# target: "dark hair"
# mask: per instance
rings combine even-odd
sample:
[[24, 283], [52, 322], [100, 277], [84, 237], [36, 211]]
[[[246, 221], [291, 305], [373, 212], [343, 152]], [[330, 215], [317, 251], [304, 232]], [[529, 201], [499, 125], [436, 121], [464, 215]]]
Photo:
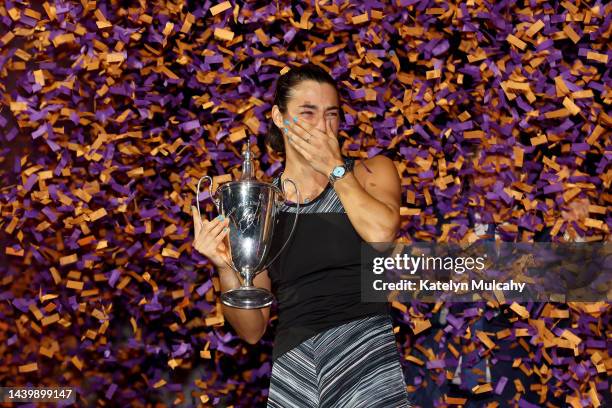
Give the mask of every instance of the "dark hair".
[[[284, 115], [287, 111], [287, 105], [289, 101], [291, 90], [305, 80], [312, 80], [321, 83], [326, 83], [334, 87], [338, 94], [338, 91], [336, 82], [329, 73], [319, 66], [312, 63], [307, 63], [297, 67], [291, 67], [289, 71], [278, 78], [274, 95], [273, 105], [277, 105]], [[275, 152], [284, 153], [285, 149], [283, 138], [280, 131], [273, 121], [270, 121], [267, 134], [264, 142]]]

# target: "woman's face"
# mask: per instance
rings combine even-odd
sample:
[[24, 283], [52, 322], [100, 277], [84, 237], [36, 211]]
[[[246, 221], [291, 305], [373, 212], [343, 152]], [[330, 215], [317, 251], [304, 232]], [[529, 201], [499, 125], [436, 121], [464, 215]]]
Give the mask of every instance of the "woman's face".
[[338, 135], [339, 123], [339, 105], [337, 92], [331, 84], [317, 82], [312, 80], [306, 80], [301, 82], [292, 89], [287, 107], [287, 111], [284, 116], [276, 107], [275, 112], [275, 123], [282, 131], [284, 119], [292, 121], [296, 116], [299, 122], [309, 124], [326, 133], [326, 121], [330, 122], [331, 128], [336, 136]]

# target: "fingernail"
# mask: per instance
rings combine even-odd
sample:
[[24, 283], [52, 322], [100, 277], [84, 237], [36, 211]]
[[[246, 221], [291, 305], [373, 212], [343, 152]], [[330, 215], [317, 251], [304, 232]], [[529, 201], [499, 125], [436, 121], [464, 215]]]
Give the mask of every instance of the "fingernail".
[[283, 131], [286, 133], [288, 133], [288, 128], [284, 127], [286, 128], [283, 128]]
[[289, 120], [285, 119], [284, 122], [285, 125], [289, 125], [290, 124]]
[[294, 123], [297, 123], [297, 119], [298, 120], [296, 116], [294, 117], [293, 118]]
[[226, 232], [230, 229], [227, 227], [225, 227], [224, 230]]
[[223, 216], [222, 215], [218, 215], [217, 218], [217, 219], [222, 221], [223, 220]]

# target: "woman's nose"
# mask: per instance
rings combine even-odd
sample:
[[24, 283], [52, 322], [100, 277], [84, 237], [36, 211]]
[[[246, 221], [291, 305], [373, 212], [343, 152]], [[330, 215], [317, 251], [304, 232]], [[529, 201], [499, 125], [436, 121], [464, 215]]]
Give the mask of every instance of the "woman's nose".
[[323, 116], [318, 118], [317, 120], [317, 124], [316, 125], [317, 129], [323, 132], [327, 131], [326, 130], [326, 124], [325, 117], [323, 114]]

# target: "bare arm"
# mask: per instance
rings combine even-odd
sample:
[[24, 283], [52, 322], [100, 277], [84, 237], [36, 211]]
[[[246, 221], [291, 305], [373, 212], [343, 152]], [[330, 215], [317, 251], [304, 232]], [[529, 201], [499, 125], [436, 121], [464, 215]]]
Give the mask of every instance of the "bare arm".
[[352, 224], [360, 236], [367, 242], [390, 242], [394, 240], [400, 227], [400, 217], [399, 210], [401, 203], [401, 188], [400, 179], [392, 160], [384, 156], [375, 156], [365, 161], [365, 165], [370, 169], [370, 173], [356, 162], [354, 171], [334, 183], [334, 187]]
[[[223, 314], [240, 337], [251, 344], [256, 344], [261, 338], [266, 331], [270, 310], [270, 306], [264, 308], [252, 309], [244, 309], [232, 307], [222, 304], [222, 308]], [[240, 282], [235, 272], [228, 268], [220, 268], [219, 271], [221, 291], [223, 292], [240, 286]], [[254, 286], [265, 288], [271, 290], [271, 283], [268, 274], [268, 270], [264, 271], [256, 275], [253, 281]]]

